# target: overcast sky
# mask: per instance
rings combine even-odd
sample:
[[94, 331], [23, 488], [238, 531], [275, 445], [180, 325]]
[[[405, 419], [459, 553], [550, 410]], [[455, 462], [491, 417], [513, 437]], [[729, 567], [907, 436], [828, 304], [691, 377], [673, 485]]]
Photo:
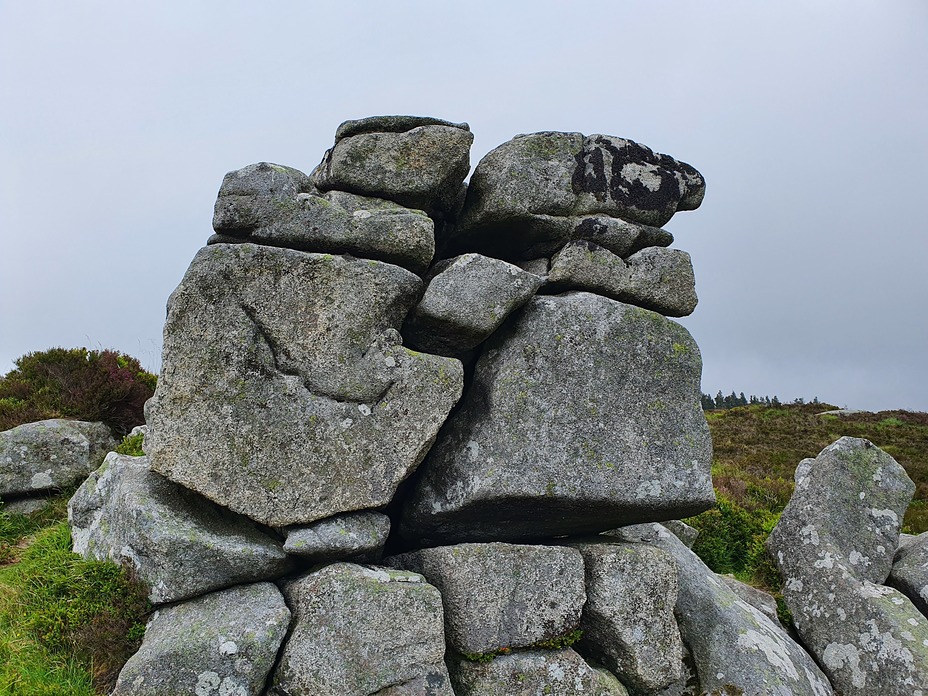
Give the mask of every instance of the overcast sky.
[[698, 167], [707, 179], [707, 195], [700, 210], [678, 214], [667, 226], [680, 248], [692, 253], [700, 302], [693, 316], [682, 320], [701, 346], [704, 361], [703, 390], [814, 397], [851, 408], [928, 410], [928, 4], [925, 0], [728, 2], [656, 1], [282, 2], [0, 2], [0, 374], [24, 353], [56, 346], [119, 349], [158, 370], [165, 301], [210, 233], [212, 209], [223, 174], [253, 162], [270, 161], [309, 171], [317, 164], [341, 120], [404, 112], [468, 122], [476, 136], [471, 163], [515, 134], [552, 129], [629, 137]]

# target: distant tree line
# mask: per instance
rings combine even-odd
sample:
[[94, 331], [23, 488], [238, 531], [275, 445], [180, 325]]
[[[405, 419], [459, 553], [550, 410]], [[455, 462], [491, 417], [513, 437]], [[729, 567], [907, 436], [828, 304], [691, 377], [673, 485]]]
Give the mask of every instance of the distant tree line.
[[[783, 404], [776, 395], [759, 397], [754, 395], [746, 397], [743, 391], [737, 394], [733, 391], [726, 397], [720, 389], [714, 398], [708, 394], [701, 394], [701, 401], [703, 410], [729, 409], [741, 406], [754, 405], [763, 405], [773, 407], [777, 407]], [[807, 403], [804, 398], [800, 397], [793, 400], [794, 405]], [[816, 395], [809, 403], [816, 404], [822, 403]]]

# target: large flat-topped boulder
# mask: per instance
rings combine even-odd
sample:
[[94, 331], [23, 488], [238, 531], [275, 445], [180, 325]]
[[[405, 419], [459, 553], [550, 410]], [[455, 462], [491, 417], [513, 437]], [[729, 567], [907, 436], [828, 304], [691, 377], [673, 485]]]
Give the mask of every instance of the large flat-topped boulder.
[[441, 216], [452, 210], [460, 197], [463, 182], [470, 169], [469, 151], [474, 137], [465, 124], [454, 124], [436, 119], [404, 116], [400, 117], [375, 117], [342, 124], [337, 131], [335, 146], [325, 153], [323, 160], [311, 175], [314, 185], [325, 192], [334, 189], [391, 200], [408, 207], [424, 210], [430, 214]]
[[537, 235], [532, 231], [537, 215], [564, 217], [603, 215], [651, 226], [661, 227], [679, 210], [695, 209], [701, 203], [705, 189], [704, 178], [692, 167], [627, 139], [604, 135], [585, 136], [580, 133], [542, 132], [517, 136], [488, 153], [478, 164], [471, 178], [461, 219], [455, 235], [459, 244], [469, 235], [483, 240], [487, 235], [509, 236], [537, 243]]
[[796, 629], [839, 693], [848, 696], [899, 696], [928, 691], [928, 621], [904, 594], [883, 584], [891, 570], [902, 518], [916, 488], [902, 467], [892, 457], [865, 439], [843, 437], [825, 449], [806, 467], [791, 499], [767, 541], [767, 548], [774, 556], [783, 579], [783, 597], [792, 614]]
[[658, 314], [592, 294], [579, 292], [555, 296], [535, 296], [486, 342], [465, 399], [442, 432], [405, 507], [401, 529], [406, 538], [439, 541], [524, 540], [564, 534], [595, 532], [644, 520], [674, 519], [698, 513], [715, 503], [710, 477], [711, 441], [700, 403], [701, 360], [696, 344], [684, 328]]
[[117, 445], [108, 427], [104, 423], [57, 419], [50, 419], [21, 425], [0, 433], [0, 498], [6, 499], [63, 488], [78, 483], [99, 466], [108, 451]]
[[313, 188], [308, 176], [293, 168], [262, 162], [229, 173], [224, 177], [214, 209], [213, 227], [217, 234], [210, 239], [210, 243], [233, 243], [243, 241], [307, 251], [330, 253], [347, 253], [397, 264], [421, 274], [432, 260], [435, 248], [433, 223], [424, 212], [405, 208], [389, 201], [334, 191], [324, 194]]
[[128, 565], [150, 589], [149, 599], [154, 605], [175, 602], [240, 583], [277, 579], [292, 569], [292, 564], [277, 540], [258, 530], [252, 522], [217, 505], [151, 471], [146, 457], [133, 457], [111, 452], [101, 467], [90, 475], [68, 502], [68, 516], [72, 531], [74, 552], [88, 558]]
[[198, 253], [168, 304], [161, 378], [147, 409], [148, 434], [144, 445], [155, 471], [237, 512], [274, 527], [306, 523], [338, 513], [387, 505], [399, 483], [418, 465], [461, 392], [463, 368], [457, 360], [407, 351], [401, 346], [398, 328], [420, 293], [421, 279], [404, 269], [385, 263], [247, 244], [207, 246]]

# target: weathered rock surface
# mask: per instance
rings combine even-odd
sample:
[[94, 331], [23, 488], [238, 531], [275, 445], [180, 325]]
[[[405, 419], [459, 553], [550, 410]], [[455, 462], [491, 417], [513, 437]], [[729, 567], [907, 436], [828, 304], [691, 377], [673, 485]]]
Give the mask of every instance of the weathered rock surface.
[[148, 623], [142, 647], [124, 666], [111, 696], [205, 696], [258, 696], [264, 692], [265, 684], [289, 625], [290, 613], [279, 590], [270, 582], [231, 588], [156, 611]]
[[900, 545], [900, 549], [897, 553], [887, 583], [900, 591], [908, 597], [922, 614], [928, 616], [928, 533], [923, 533], [904, 545]]
[[0, 497], [5, 499], [62, 488], [78, 483], [99, 466], [105, 454], [117, 444], [104, 423], [57, 419], [50, 419], [21, 425], [0, 433]]
[[30, 515], [43, 509], [49, 503], [49, 498], [41, 497], [29, 497], [3, 501], [0, 507], [0, 511], [8, 514], [25, 515]]
[[420, 117], [374, 117], [360, 121], [342, 123], [338, 130], [334, 147], [326, 152], [321, 163], [310, 176], [316, 187], [324, 191], [335, 189], [363, 195], [389, 199], [407, 207], [423, 210], [433, 215], [447, 213], [455, 206], [462, 184], [470, 169], [469, 150], [474, 138], [466, 124], [458, 124]]
[[828, 681], [815, 662], [779, 625], [739, 597], [689, 549], [675, 536], [659, 524], [638, 525], [610, 531], [609, 535], [626, 541], [650, 544], [671, 554], [677, 563], [679, 590], [675, 613], [684, 643], [691, 651], [703, 692], [747, 696], [766, 696], [773, 694], [796, 696], [829, 696], [833, 693]]
[[[335, 563], [286, 584], [283, 591], [294, 616], [294, 626], [281, 654], [270, 694], [277, 696], [365, 696], [408, 683], [410, 688], [383, 693], [428, 696], [453, 696], [443, 658], [445, 649], [441, 597], [438, 591], [417, 574], [381, 568], [367, 568], [347, 563]], [[421, 691], [412, 688], [417, 683], [426, 687]]]
[[686, 547], [691, 549], [699, 535], [699, 530], [680, 520], [668, 520], [660, 523], [683, 542]]
[[533, 546], [490, 543], [486, 544], [468, 544], [424, 549], [384, 559], [385, 564], [419, 573], [441, 592], [444, 609], [446, 639], [456, 651], [469, 654], [488, 653], [504, 648], [520, 648], [564, 636], [577, 628], [585, 598], [583, 561], [577, 550], [555, 546]]
[[383, 506], [389, 502], [398, 484], [419, 464], [462, 389], [462, 366], [457, 360], [408, 351], [400, 345], [399, 326], [418, 298], [422, 281], [408, 271], [385, 263], [247, 244], [208, 246], [199, 252], [169, 302], [161, 375], [155, 395], [145, 407], [149, 432], [144, 446], [155, 471], [237, 512], [274, 527], [303, 524], [344, 512]]
[[613, 676], [591, 667], [574, 651], [570, 648], [557, 651], [536, 651], [518, 652], [499, 656], [488, 662], [472, 662], [460, 657], [449, 658], [449, 668], [456, 696], [536, 696], [547, 694], [554, 696], [627, 696], [627, 691]]
[[673, 557], [660, 549], [642, 544], [608, 542], [605, 536], [602, 541], [571, 544], [582, 554], [586, 572], [587, 599], [582, 616], [583, 645], [626, 684], [639, 691], [652, 691], [665, 688], [682, 676], [683, 645], [674, 615], [678, 589], [677, 568]]
[[396, 264], [421, 274], [431, 262], [435, 250], [434, 225], [424, 212], [401, 207], [393, 202], [335, 191], [324, 194], [314, 189], [308, 176], [293, 168], [262, 162], [226, 174], [215, 205], [213, 223], [217, 235], [210, 239], [210, 243], [250, 242], [307, 251], [339, 254], [346, 253]]
[[540, 241], [530, 232], [536, 215], [566, 217], [589, 216], [608, 216], [657, 227], [666, 223], [677, 210], [695, 209], [702, 201], [706, 184], [701, 175], [690, 166], [632, 141], [612, 136], [596, 135], [585, 137], [579, 133], [544, 132], [517, 136], [488, 153], [478, 164], [472, 176], [457, 236], [483, 236], [490, 228], [507, 228], [517, 235], [526, 234], [526, 241]]
[[865, 439], [843, 437], [822, 451], [796, 485], [796, 490], [766, 544], [775, 557], [784, 582], [783, 595], [804, 644], [814, 653], [836, 690], [845, 696], [883, 695], [892, 696], [928, 691], [928, 621], [903, 594], [882, 584], [890, 573], [901, 521], [915, 487], [897, 461]]
[[408, 319], [403, 329], [404, 336], [413, 347], [431, 353], [453, 356], [458, 356], [476, 347], [493, 333], [511, 312], [525, 304], [543, 283], [543, 279], [516, 266], [500, 260], [476, 254], [467, 254], [436, 264], [424, 295]]
[[630, 256], [627, 261], [592, 242], [579, 241], [569, 243], [552, 258], [547, 283], [554, 290], [584, 290], [656, 311], [666, 316], [680, 317], [691, 314], [698, 302], [695, 290], [695, 279], [689, 254], [680, 250], [657, 247], [649, 247]]
[[700, 403], [701, 355], [686, 329], [652, 312], [587, 293], [570, 293], [559, 296], [536, 296], [485, 344], [467, 395], [424, 463], [424, 472], [405, 507], [401, 530], [410, 538], [451, 541], [539, 539], [564, 534], [597, 532], [623, 524], [688, 516], [704, 510], [715, 502], [710, 477], [711, 441]]
[[779, 622], [776, 600], [773, 596], [766, 592], [738, 580], [734, 577], [730, 575], [718, 575], [719, 579], [723, 581], [729, 588], [733, 590], [738, 597], [763, 613], [774, 622]]
[[130, 564], [151, 589], [149, 599], [156, 604], [178, 601], [236, 584], [281, 577], [292, 568], [278, 541], [261, 532], [249, 521], [223, 509], [151, 471], [146, 457], [132, 457], [110, 452], [102, 466], [88, 477], [69, 502], [69, 521], [72, 528], [73, 550], [84, 557]]
[[382, 550], [390, 531], [390, 518], [383, 514], [371, 511], [364, 511], [342, 514], [305, 526], [292, 527], [286, 530], [286, 539], [283, 548], [287, 553], [308, 558], [316, 562], [343, 559], [377, 559]]

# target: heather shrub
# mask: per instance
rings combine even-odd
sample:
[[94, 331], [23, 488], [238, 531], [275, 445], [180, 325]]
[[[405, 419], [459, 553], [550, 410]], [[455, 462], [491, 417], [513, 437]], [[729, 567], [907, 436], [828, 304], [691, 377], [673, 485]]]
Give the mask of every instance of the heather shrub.
[[16, 368], [0, 379], [0, 431], [26, 423], [51, 418], [69, 418], [106, 423], [116, 437], [121, 437], [134, 427], [144, 422], [143, 405], [154, 392], [156, 376], [144, 370], [136, 358], [110, 350], [93, 351], [82, 348], [71, 349], [53, 348], [46, 351], [30, 353], [16, 360]]

